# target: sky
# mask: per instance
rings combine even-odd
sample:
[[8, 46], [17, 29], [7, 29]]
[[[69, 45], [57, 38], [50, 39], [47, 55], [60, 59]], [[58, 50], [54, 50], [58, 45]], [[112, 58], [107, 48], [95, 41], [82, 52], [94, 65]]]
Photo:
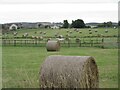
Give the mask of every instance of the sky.
[[98, 1], [92, 0], [88, 2], [86, 1], [88, 0], [84, 0], [84, 3], [83, 0], [80, 1], [76, 0], [66, 0], [66, 2], [65, 2], [58, 0], [55, 3], [55, 0], [50, 0], [48, 3], [47, 0], [28, 0], [2, 0], [0, 4], [0, 23], [20, 22], [63, 22], [63, 20], [68, 20], [69, 24], [70, 22], [71, 24], [72, 20], [80, 19], [84, 20], [85, 23], [94, 22], [108, 22], [106, 21], [118, 22], [118, 4], [117, 0], [104, 0]]

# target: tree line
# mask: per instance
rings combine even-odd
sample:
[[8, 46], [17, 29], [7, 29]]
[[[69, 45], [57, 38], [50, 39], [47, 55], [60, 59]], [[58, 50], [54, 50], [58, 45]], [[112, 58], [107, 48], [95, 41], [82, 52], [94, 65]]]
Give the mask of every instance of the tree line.
[[69, 25], [68, 20], [64, 20], [63, 23], [63, 28], [85, 28], [86, 27], [84, 21], [82, 19], [78, 19], [76, 20], [72, 20], [72, 23], [70, 24]]
[[98, 25], [98, 27], [113, 27], [114, 26], [112, 22], [110, 20], [109, 22], [105, 22]]
[[[76, 20], [72, 20], [72, 23], [70, 24], [69, 25], [68, 20], [63, 20], [63, 27], [61, 28], [90, 28], [90, 26], [86, 26], [83, 20], [82, 19], [78, 19]], [[98, 27], [112, 27], [117, 26], [115, 27], [120, 26], [120, 22], [119, 20], [118, 25], [114, 25], [111, 21], [108, 22], [100, 23], [97, 25], [95, 26]]]

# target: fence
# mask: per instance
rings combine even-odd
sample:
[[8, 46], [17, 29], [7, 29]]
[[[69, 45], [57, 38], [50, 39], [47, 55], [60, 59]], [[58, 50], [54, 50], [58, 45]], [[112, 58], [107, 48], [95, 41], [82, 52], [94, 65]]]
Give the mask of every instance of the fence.
[[[104, 38], [100, 38], [102, 39], [86, 39], [88, 40], [84, 39], [80, 39], [79, 41], [73, 40], [68, 40], [60, 41], [62, 47], [99, 47], [104, 48]], [[47, 38], [46, 40], [34, 39], [2, 39], [2, 45], [5, 46], [38, 46], [42, 47], [46, 46]]]
[[[114, 36], [82, 36], [79, 38], [119, 38], [120, 36], [116, 35], [112, 35]], [[27, 36], [29, 37], [16, 37], [18, 36], [10, 37], [4, 37], [3, 35], [2, 39], [32, 39], [32, 37]], [[44, 36], [44, 38], [58, 38], [60, 37], [48, 36]], [[69, 36], [69, 38], [76, 38], [76, 36]], [[64, 38], [65, 38], [65, 37], [64, 36]]]

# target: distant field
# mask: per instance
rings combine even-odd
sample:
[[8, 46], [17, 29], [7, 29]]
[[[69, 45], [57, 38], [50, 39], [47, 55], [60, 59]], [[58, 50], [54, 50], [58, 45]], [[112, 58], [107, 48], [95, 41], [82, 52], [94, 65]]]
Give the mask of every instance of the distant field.
[[78, 56], [76, 55], [83, 56], [93, 56], [96, 60], [98, 66], [99, 72], [99, 84], [100, 88], [114, 88], [118, 87], [118, 49], [108, 49], [92, 48], [72, 47], [68, 48], [63, 46], [59, 52], [47, 52], [45, 48], [46, 47], [3, 47], [2, 55], [2, 59], [3, 65], [2, 63], [3, 73], [3, 88], [39, 88], [39, 73], [40, 67], [43, 62], [47, 56], [52, 55], [63, 55]]
[[[97, 39], [98, 40], [101, 40], [103, 37], [102, 36], [118, 36], [118, 29], [110, 28], [100, 28], [90, 29], [86, 28], [84, 29], [78, 29], [78, 31], [75, 31], [75, 29], [19, 29], [16, 31], [11, 31], [3, 35], [2, 37], [10, 38], [14, 38], [13, 32], [14, 33], [15, 32], [19, 33], [14, 37], [22, 37], [25, 33], [28, 33], [28, 36], [26, 37], [31, 37], [28, 39], [32, 39], [32, 36], [37, 37], [41, 37], [42, 35], [43, 39], [41, 42], [43, 42], [47, 41], [48, 38], [43, 38], [46, 37], [55, 37], [51, 39], [56, 39], [55, 35], [57, 34], [58, 36], [61, 35], [66, 38], [66, 35], [69, 35], [69, 37], [73, 37], [75, 38], [70, 38], [71, 42], [72, 43], [76, 43], [75, 40], [76, 38], [80, 38], [82, 41], [82, 42], [87, 40], [87, 42], [91, 42], [89, 41], [94, 40], [95, 43]], [[118, 46], [118, 44], [117, 37], [106, 37], [108, 38], [104, 38], [104, 47], [107, 48], [117, 48]], [[91, 36], [99, 36], [101, 37], [95, 37], [91, 39]], [[91, 30], [92, 34], [88, 34], [91, 32], [88, 30]], [[90, 36], [86, 38], [84, 38], [82, 37], [86, 37], [84, 36]], [[106, 34], [105, 30], [109, 30], [108, 31]], [[19, 38], [22, 39], [24, 38]], [[26, 39], [25, 37], [24, 39]], [[96, 31], [98, 32], [95, 32]], [[47, 34], [44, 34], [45, 33]]]
[[[81, 37], [84, 36], [97, 36], [99, 34], [103, 36], [109, 36], [118, 35], [118, 29], [111, 28], [107, 28], [108, 32], [109, 33], [105, 33], [106, 28], [102, 28], [90, 29], [86, 28], [84, 29], [78, 29], [78, 32], [74, 31], [76, 29], [19, 29], [17, 30], [18, 34], [17, 35], [18, 37], [22, 37], [23, 34], [24, 36], [25, 32], [26, 34], [27, 32], [29, 37], [34, 36], [46, 36], [51, 37], [52, 35], [52, 37], [56, 35], [54, 34], [63, 35], [64, 37], [68, 34], [71, 36]], [[13, 37], [13, 31], [12, 31], [7, 34], [5, 34], [5, 36], [9, 37]], [[92, 32], [92, 34], [89, 34], [89, 30], [93, 31]], [[67, 30], [71, 32], [73, 33], [67, 33]], [[46, 34], [45, 35], [42, 33], [46, 32]], [[94, 32], [97, 30], [99, 32]], [[83, 33], [78, 33], [81, 31]], [[42, 32], [41, 34], [39, 33]], [[4, 37], [4, 35], [2, 36]]]

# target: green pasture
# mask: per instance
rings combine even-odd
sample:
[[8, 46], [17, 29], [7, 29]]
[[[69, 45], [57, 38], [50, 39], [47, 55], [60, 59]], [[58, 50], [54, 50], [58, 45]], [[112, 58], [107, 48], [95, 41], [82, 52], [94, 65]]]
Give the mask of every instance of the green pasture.
[[[118, 49], [106, 49], [96, 48], [78, 47], [69, 47], [71, 48], [65, 47], [61, 47], [61, 50], [58, 52], [47, 52], [45, 47], [8, 47], [10, 46], [6, 47], [3, 46], [2, 49], [2, 60], [3, 80], [3, 88], [39, 88], [39, 75], [40, 67], [43, 62], [47, 56], [52, 55], [61, 55], [80, 56], [93, 56], [95, 59], [98, 66], [99, 72], [99, 87], [102, 88], [117, 88], [118, 86]], [[18, 32], [24, 33], [24, 30], [20, 31]], [[34, 31], [31, 30], [31, 35]], [[51, 34], [53, 33], [50, 30]]]
[[[98, 64], [99, 74], [99, 87], [102, 88], [114, 88], [118, 87], [118, 42], [117, 37], [114, 37], [110, 38], [104, 38], [104, 45], [105, 49], [103, 49], [96, 47], [72, 47], [74, 46], [68, 47], [61, 47], [61, 50], [58, 52], [47, 52], [45, 47], [45, 43], [41, 48], [40, 44], [36, 45], [34, 44], [29, 46], [29, 44], [21, 45], [19, 41], [17, 46], [17, 43], [16, 46], [12, 45], [7, 45], [2, 47], [2, 59], [3, 81], [3, 88], [39, 88], [39, 75], [40, 67], [43, 62], [47, 56], [52, 55], [61, 55], [80, 56], [93, 56], [96, 60], [97, 66]], [[118, 34], [118, 29], [108, 28], [107, 27], [108, 33], [105, 33], [106, 28], [99, 28], [91, 29], [86, 28], [84, 29], [80, 29], [77, 31], [74, 30], [76, 29], [21, 29], [15, 30], [17, 31], [11, 31], [2, 35], [2, 37], [6, 37], [9, 38], [14, 37], [13, 35], [14, 32], [15, 32], [19, 33], [15, 37], [21, 37], [26, 33], [28, 33], [28, 37], [36, 36], [37, 37], [43, 36], [44, 37], [55, 37], [55, 34], [62, 35], [65, 37], [68, 34], [72, 37], [76, 36], [77, 37], [84, 41], [84, 40], [90, 42], [91, 40], [98, 41], [96, 40], [100, 40], [104, 37], [97, 38], [97, 37], [92, 38], [90, 37], [86, 38], [82, 38], [80, 37], [89, 36], [99, 36], [97, 35], [104, 36], [117, 36]], [[71, 43], [75, 43], [75, 39], [77, 38], [71, 38]], [[44, 38], [41, 42], [46, 42], [48, 38]], [[92, 34], [89, 34], [90, 31], [89, 30], [93, 31], [92, 32]], [[46, 34], [44, 35], [43, 33], [45, 32]], [[67, 41], [65, 41], [66, 43], [67, 46]], [[94, 31], [98, 30], [97, 31], [97, 32]], [[39, 33], [42, 32], [41, 34]], [[22, 39], [23, 40], [26, 38]], [[63, 43], [65, 42], [60, 42]]]
[[[76, 37], [91, 36], [99, 36], [97, 35], [104, 36], [113, 36], [118, 35], [118, 29], [111, 28], [107, 28], [108, 32], [109, 33], [105, 33], [106, 28], [100, 28], [90, 29], [92, 28], [88, 29], [90, 28], [78, 29], [78, 31], [75, 31], [75, 29], [45, 29], [39, 28], [41, 29], [19, 29], [15, 31], [11, 31], [7, 33], [4, 34], [3, 37], [14, 37], [13, 32], [18, 32], [17, 37], [22, 37], [22, 35], [25, 35], [23, 34], [28, 33], [29, 38], [30, 37], [35, 36], [39, 36], [37, 37], [41, 36], [46, 37], [44, 36], [51, 37], [55, 37], [55, 34], [61, 35], [65, 36], [64, 37], [68, 34], [73, 37], [76, 36]], [[90, 31], [88, 30], [91, 30], [92, 34], [89, 34]], [[45, 32], [47, 34], [42, 34]], [[41, 34], [39, 33], [42, 32]], [[70, 32], [67, 32], [68, 31]], [[98, 32], [95, 32], [96, 31]], [[80, 33], [81, 32], [83, 33]]]
[[[42, 37], [40, 36], [44, 37], [42, 38], [44, 39], [39, 42], [43, 42], [43, 43], [47, 41], [48, 38], [43, 38], [45, 37], [55, 37], [51, 40], [56, 39], [55, 36], [57, 34], [58, 36], [61, 35], [64, 37], [66, 37], [66, 35], [69, 35], [71, 37], [76, 37], [74, 38], [70, 38], [70, 43], [76, 43], [76, 39], [75, 41], [76, 38], [80, 38], [81, 42], [85, 41], [87, 43], [91, 42], [92, 39], [94, 43], [98, 43], [96, 42], [99, 41], [101, 42], [102, 37], [103, 38], [102, 36], [118, 36], [118, 29], [111, 28], [107, 28], [108, 32], [109, 33], [105, 33], [106, 28], [96, 28], [92, 29], [90, 28], [78, 29], [78, 31], [75, 31], [75, 29], [48, 29], [41, 28], [37, 29], [19, 29], [15, 31], [11, 31], [1, 36], [3, 37], [10, 38], [17, 37], [21, 37], [26, 33], [28, 33], [28, 37], [31, 37], [31, 38], [28, 39], [31, 39], [33, 37], [31, 36], [38, 37]], [[104, 38], [104, 47], [107, 48], [118, 48], [118, 42], [117, 37], [106, 37], [108, 38]], [[13, 33], [16, 32], [18, 33], [17, 36], [14, 36]], [[94, 38], [90, 36], [99, 36], [101, 37], [94, 37]], [[85, 36], [89, 36], [90, 37], [84, 38], [82, 38]], [[90, 31], [88, 30], [91, 30], [92, 34], [89, 34]], [[23, 41], [23, 38], [19, 38], [22, 39]], [[98, 32], [95, 32], [96, 31]], [[81, 32], [83, 33], [80, 33]], [[45, 33], [47, 34], [44, 34]]]

